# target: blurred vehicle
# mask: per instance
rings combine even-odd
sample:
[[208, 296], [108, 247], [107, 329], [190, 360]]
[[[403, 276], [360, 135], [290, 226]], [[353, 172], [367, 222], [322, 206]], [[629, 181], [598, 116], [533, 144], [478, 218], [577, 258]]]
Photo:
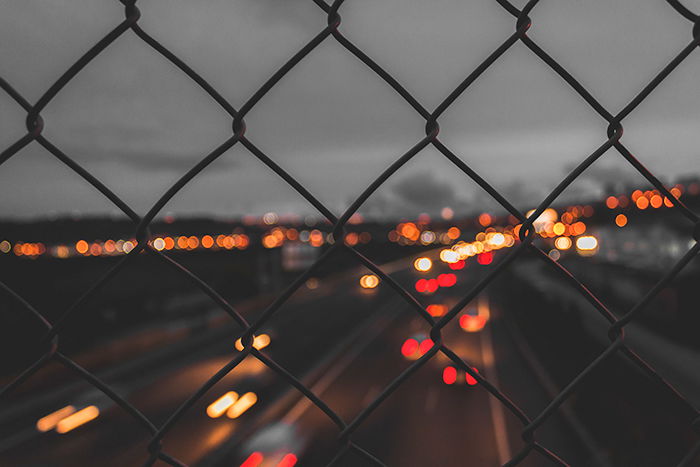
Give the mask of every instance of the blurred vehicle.
[[401, 352], [404, 357], [409, 360], [417, 360], [431, 349], [433, 345], [433, 341], [424, 333], [417, 333], [405, 340], [401, 347]]
[[[445, 384], [450, 385], [460, 385], [475, 386], [478, 382], [474, 377], [465, 371], [454, 366], [446, 366], [443, 370], [442, 375], [442, 379]], [[473, 372], [479, 373], [476, 368], [472, 367]]]
[[282, 423], [274, 423], [260, 430], [241, 447], [241, 460], [240, 467], [292, 467], [298, 464], [298, 458], [305, 447], [305, 443], [293, 425]]

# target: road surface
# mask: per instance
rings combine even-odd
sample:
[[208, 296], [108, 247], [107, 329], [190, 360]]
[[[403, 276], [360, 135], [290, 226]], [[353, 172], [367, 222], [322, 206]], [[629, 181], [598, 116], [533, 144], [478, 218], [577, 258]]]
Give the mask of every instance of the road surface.
[[[322, 283], [315, 289], [302, 288], [263, 330], [272, 340], [265, 352], [306, 383], [348, 423], [413, 361], [401, 353], [407, 339], [425, 340], [430, 329], [385, 283], [370, 291], [358, 287], [359, 272]], [[299, 466], [327, 465], [339, 449], [336, 439], [339, 431], [329, 418], [256, 359], [248, 358], [195, 404], [166, 436], [162, 445], [169, 454], [188, 464], [213, 465], [282, 465], [294, 458]], [[368, 417], [353, 436], [352, 440], [389, 466], [488, 466], [504, 464], [521, 447], [519, 422], [479, 385], [467, 385], [465, 373], [458, 372], [454, 385], [442, 381], [447, 359], [439, 354], [418, 371]], [[85, 385], [84, 391], [52, 408], [38, 407], [5, 427], [0, 445], [0, 465], [59, 466], [140, 466], [147, 458], [148, 432], [108, 399]], [[505, 310], [493, 309], [487, 291], [463, 311], [489, 319], [479, 332], [465, 332], [456, 319], [443, 330], [444, 341], [533, 417], [550, 400], [503, 324]], [[137, 378], [109, 382], [158, 426], [191, 394], [236, 354], [233, 338], [225, 338], [198, 348], [179, 358], [146, 370]], [[452, 271], [437, 260], [430, 271], [420, 273], [414, 269], [412, 259], [392, 264], [392, 277], [410, 289], [417, 279], [435, 277], [441, 273], [456, 273], [457, 283], [430, 294], [419, 294], [424, 305], [452, 305], [491, 267], [470, 263], [464, 270]], [[537, 431], [538, 440], [574, 464], [590, 456], [558, 415]], [[99, 408], [99, 417], [67, 433], [38, 432], [34, 424], [41, 417], [70, 403], [78, 408], [93, 405]], [[237, 419], [214, 418], [207, 416], [207, 406], [229, 391], [255, 393], [258, 401]], [[339, 465], [372, 465], [350, 453]], [[549, 464], [535, 453], [522, 466], [540, 466]]]

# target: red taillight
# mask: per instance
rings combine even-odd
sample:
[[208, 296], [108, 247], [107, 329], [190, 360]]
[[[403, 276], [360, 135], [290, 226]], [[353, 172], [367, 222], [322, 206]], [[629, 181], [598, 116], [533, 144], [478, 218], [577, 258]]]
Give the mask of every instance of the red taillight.
[[444, 368], [442, 377], [444, 383], [450, 385], [455, 383], [457, 378], [457, 370], [453, 367], [449, 366]]
[[240, 467], [256, 467], [260, 465], [264, 459], [263, 455], [259, 452], [253, 452], [241, 465]]
[[432, 340], [430, 339], [425, 339], [420, 343], [419, 348], [420, 354], [423, 355], [429, 351], [433, 346], [434, 345]]
[[292, 467], [296, 465], [297, 461], [297, 456], [291, 453], [285, 455], [282, 459], [278, 464], [277, 467]]
[[460, 270], [464, 268], [466, 264], [464, 260], [459, 260], [459, 261], [452, 263], [448, 263], [448, 267], [453, 270]]
[[415, 284], [416, 291], [423, 293], [434, 293], [438, 289], [439, 285], [437, 279], [419, 279]]
[[449, 273], [445, 274], [440, 274], [437, 279], [438, 285], [441, 287], [450, 287], [455, 285], [457, 280], [456, 275], [452, 273]]
[[459, 321], [460, 327], [464, 330], [468, 332], [475, 332], [481, 330], [485, 325], [487, 319], [483, 316], [476, 316], [465, 314], [460, 317]]
[[437, 317], [442, 316], [447, 313], [448, 310], [446, 305], [442, 304], [430, 304], [432, 305], [428, 305], [426, 309], [428, 313], [432, 316]]
[[493, 259], [493, 253], [491, 252], [485, 252], [477, 255], [477, 262], [482, 265], [487, 265], [492, 263]]
[[[466, 373], [466, 383], [471, 386], [472, 386], [477, 384], [477, 380], [472, 376], [468, 373]], [[472, 369], [475, 373], [479, 373], [477, 369], [472, 367]]]
[[439, 286], [439, 285], [436, 279], [429, 279], [427, 282], [426, 288], [426, 292], [431, 293], [436, 292]]
[[417, 340], [412, 338], [408, 338], [403, 344], [401, 350], [402, 356], [409, 357], [413, 355], [419, 347], [419, 344]]

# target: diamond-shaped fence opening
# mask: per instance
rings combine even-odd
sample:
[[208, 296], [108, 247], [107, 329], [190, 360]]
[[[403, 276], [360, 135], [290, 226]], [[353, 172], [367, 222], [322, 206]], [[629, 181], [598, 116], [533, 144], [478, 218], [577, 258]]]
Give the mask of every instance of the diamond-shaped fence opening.
[[[604, 365], [614, 357], [623, 356], [644, 373], [685, 411], [687, 422], [697, 429], [698, 411], [625, 344], [624, 327], [637, 319], [648, 304], [694, 259], [700, 247], [696, 243], [632, 306], [617, 317], [563, 265], [557, 263], [534, 242], [534, 220], [598, 160], [620, 156], [635, 170], [693, 226], [700, 219], [633, 155], [624, 143], [623, 131], [625, 119], [700, 45], [700, 18], [677, 0], [668, 0], [669, 5], [694, 25], [687, 25], [694, 37], [618, 112], [614, 114], [527, 33], [536, 23], [537, 0], [530, 0], [521, 9], [506, 0], [496, 1], [513, 19], [513, 30], [432, 109], [401, 85], [399, 78], [391, 74], [342, 32], [343, 0], [330, 4], [313, 0], [327, 18], [327, 25], [268, 76], [246, 100], [235, 106], [192, 67], [141, 26], [141, 11], [136, 0], [122, 0], [125, 18], [114, 18], [113, 29], [88, 48], [34, 103], [22, 96], [20, 83], [10, 83], [0, 78], [0, 88], [26, 112], [26, 133], [1, 151], [0, 165], [17, 156], [27, 145], [38, 145], [88, 183], [134, 223], [128, 251], [74, 301], [56, 314], [50, 322], [24, 298], [2, 284], [2, 289], [35, 324], [40, 356], [0, 391], [0, 395], [7, 395], [49, 362], [58, 363], [87, 382], [138, 424], [151, 437], [143, 457], [148, 466], [160, 461], [173, 465], [183, 464], [167, 452], [167, 435], [184, 420], [189, 410], [207, 400], [211, 388], [246, 361], [257, 360], [322, 411], [337, 428], [338, 448], [331, 464], [364, 462], [383, 466], [382, 461], [355, 441], [355, 434], [374, 412], [421, 368], [439, 357], [470, 376], [519, 422], [524, 445], [506, 463], [514, 466], [530, 456], [542, 456], [559, 465], [567, 462], [537, 440], [538, 429]], [[256, 315], [242, 314], [202, 278], [181, 264], [176, 257], [150, 243], [152, 222], [183, 189], [190, 186], [233, 147], [243, 148], [307, 201], [329, 224], [334, 238], [341, 238], [351, 219], [375, 192], [412, 160], [422, 158], [427, 147], [443, 156], [457, 170], [476, 183], [520, 224], [517, 244], [440, 316], [431, 316], [413, 294], [350, 244], [336, 242], [280, 292]], [[107, 50], [128, 34], [172, 64], [173, 69], [205, 93], [229, 116], [231, 134], [208, 144], [209, 152], [200, 154], [144, 212], [134, 211], [119, 195], [119, 187], [108, 186], [76, 160], [66, 144], [45, 134], [44, 110], [98, 57], [108, 57]], [[224, 358], [177, 410], [156, 424], [127, 399], [128, 390], [110, 385], [63, 353], [61, 338], [65, 330], [78, 324], [93, 298], [99, 296], [106, 284], [117, 282], [141, 254], [152, 256], [203, 292], [237, 326], [230, 339], [240, 338], [241, 351]], [[333, 51], [358, 60], [377, 78], [392, 88], [425, 123], [425, 129], [406, 141], [404, 154], [396, 154], [393, 160], [343, 211], [331, 209], [276, 162], [277, 155], [263, 151], [265, 132], [248, 139], [246, 116], [291, 72], [321, 45], [333, 42]], [[284, 305], [300, 288], [307, 286], [321, 266], [330, 264], [341, 251], [371, 271], [423, 322], [434, 345], [394, 377], [393, 381], [371, 396], [361, 411], [349, 418], [342, 418], [312, 388], [307, 387], [294, 373], [254, 345], [256, 335], [263, 331], [272, 317], [285, 312]], [[440, 139], [440, 120], [447, 110], [515, 45], [527, 48], [531, 58], [555, 73], [607, 127], [607, 132], [578, 159], [568, 175], [545, 197], [528, 218], [469, 164], [469, 160]], [[445, 344], [442, 336], [454, 319], [522, 255], [534, 255], [552, 267], [552, 272], [562, 278], [609, 323], [606, 345], [574, 378], [561, 387], [545, 408], [537, 413], [525, 413], [493, 382]], [[684, 457], [680, 464], [689, 465], [700, 451], [700, 442]]]

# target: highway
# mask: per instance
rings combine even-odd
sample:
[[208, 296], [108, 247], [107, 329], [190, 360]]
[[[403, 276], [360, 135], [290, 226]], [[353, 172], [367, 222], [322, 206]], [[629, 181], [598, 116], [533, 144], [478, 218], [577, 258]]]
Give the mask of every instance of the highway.
[[[448, 385], [443, 379], [444, 369], [452, 364], [439, 353], [407, 381], [368, 418], [363, 423], [352, 440], [389, 466], [422, 466], [501, 465], [510, 459], [521, 447], [519, 422], [497, 400], [476, 384], [468, 385], [464, 372], [458, 372], [456, 382]], [[411, 362], [400, 353], [406, 338], [427, 338], [425, 322], [406, 309], [373, 326], [370, 340], [363, 339], [350, 349], [329, 373], [310, 388], [348, 423], [383, 390]], [[502, 325], [500, 311], [491, 309], [487, 293], [478, 299], [477, 308], [491, 315], [489, 321], [481, 332], [465, 332], [454, 322], [445, 329], [443, 336], [448, 346], [508, 395], [532, 416], [548, 402], [547, 396], [527, 367]], [[323, 413], [306, 399], [301, 399], [277, 421], [273, 422], [241, 445], [238, 452], [221, 465], [239, 465], [255, 452], [268, 456], [272, 466], [283, 457], [285, 449], [265, 444], [266, 430], [285, 433], [291, 448], [298, 448], [299, 465], [327, 465], [338, 451], [337, 437], [339, 429]], [[538, 432], [538, 439], [571, 462], [591, 457], [561, 419], [555, 417]], [[455, 286], [434, 295], [430, 299], [448, 305], [453, 303], [459, 294]], [[352, 452], [337, 465], [372, 465]], [[549, 461], [534, 454], [521, 465], [531, 466], [550, 465]]]
[[[344, 421], [349, 422], [420, 354], [403, 355], [402, 350], [408, 338], [419, 344], [427, 338], [428, 326], [384, 284], [369, 290], [360, 289], [357, 279], [368, 271], [351, 273], [334, 280], [320, 281], [317, 288], [302, 287], [262, 330], [271, 337], [265, 352], [312, 388]], [[320, 411], [263, 364], [249, 357], [191, 408], [164, 438], [164, 451], [185, 463], [196, 465], [284, 465], [294, 459], [299, 466], [327, 465], [338, 451], [338, 428]], [[445, 384], [452, 377], [443, 373], [449, 362], [440, 353], [418, 371], [368, 417], [353, 436], [353, 441], [389, 466], [416, 466], [501, 465], [520, 449], [520, 423], [499, 402], [478, 385], [467, 384], [465, 373], [458, 371], [453, 384]], [[140, 466], [147, 458], [148, 432], [108, 399], [85, 385], [85, 390], [51, 409], [40, 407], [7, 427], [0, 449], [0, 465], [73, 466]], [[458, 317], [442, 331], [445, 343], [515, 401], [532, 418], [550, 398], [523, 359], [502, 319], [506, 311], [493, 308], [487, 291], [463, 311], [485, 318], [483, 329], [471, 333], [461, 329]], [[159, 366], [145, 369], [137, 378], [108, 382], [158, 426], [193, 392], [236, 354], [233, 338], [221, 338]], [[434, 266], [427, 272], [415, 271], [412, 258], [386, 266], [400, 284], [412, 288], [417, 279], [456, 273], [456, 284], [429, 294], [419, 294], [424, 305], [452, 305], [490, 268], [471, 261], [464, 270], [452, 271], [434, 256]], [[590, 456], [573, 435], [568, 424], [557, 416], [538, 429], [538, 440], [573, 464]], [[77, 408], [93, 405], [99, 408], [99, 417], [62, 435], [53, 430], [41, 434], [33, 425], [39, 418], [70, 404]], [[236, 419], [207, 416], [207, 406], [228, 392], [254, 393], [258, 400]], [[372, 465], [353, 453], [337, 465]], [[522, 466], [549, 465], [535, 453]]]

